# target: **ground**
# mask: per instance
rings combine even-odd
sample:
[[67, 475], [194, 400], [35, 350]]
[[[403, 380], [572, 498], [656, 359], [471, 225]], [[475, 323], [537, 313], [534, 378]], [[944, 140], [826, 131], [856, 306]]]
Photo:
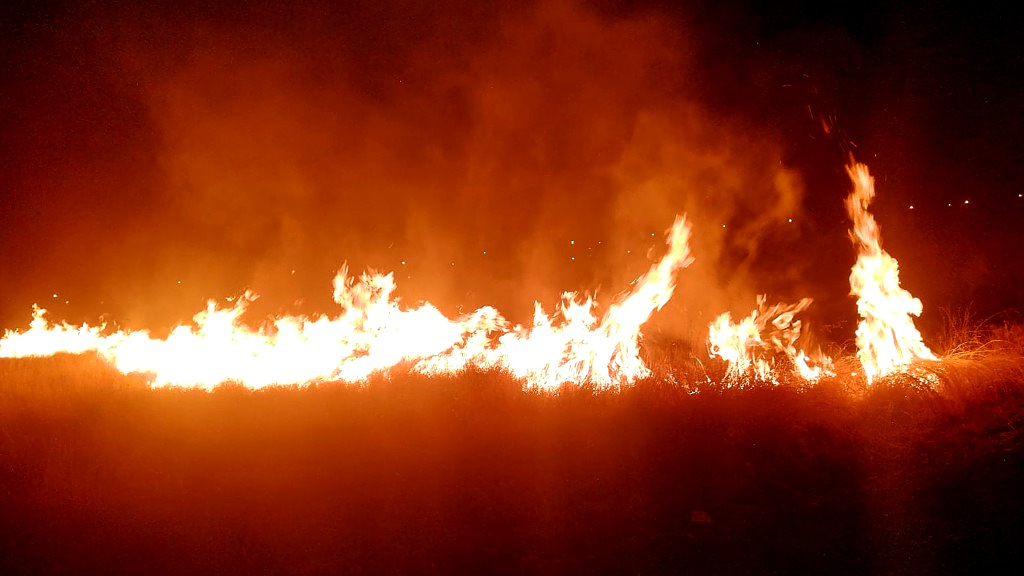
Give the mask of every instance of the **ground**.
[[1019, 356], [952, 361], [938, 388], [908, 377], [885, 380], [869, 390], [852, 391], [835, 379], [810, 388], [791, 386], [706, 387], [698, 392], [655, 378], [615, 393], [570, 386], [553, 395], [530, 392], [500, 372], [471, 372], [449, 379], [399, 375], [352, 387], [337, 384], [252, 391], [228, 385], [214, 391], [149, 389], [140, 379], [116, 375], [98, 359], [86, 357], [6, 360], [0, 372], [0, 574], [59, 574], [612, 573], [649, 574], [1017, 574], [1024, 562], [1024, 399]]

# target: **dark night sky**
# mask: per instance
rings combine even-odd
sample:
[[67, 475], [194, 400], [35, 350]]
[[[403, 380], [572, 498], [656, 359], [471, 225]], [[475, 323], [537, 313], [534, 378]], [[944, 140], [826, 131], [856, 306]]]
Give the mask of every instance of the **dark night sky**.
[[431, 299], [448, 312], [491, 303], [521, 321], [536, 298], [551, 304], [561, 290], [596, 288], [608, 298], [646, 267], [674, 213], [685, 210], [696, 220], [695, 263], [663, 316], [683, 333], [729, 307], [742, 313], [759, 291], [785, 301], [814, 296], [813, 321], [841, 325], [833, 336], [850, 337], [854, 310], [846, 279], [855, 255], [846, 235], [844, 163], [851, 149], [876, 175], [883, 244], [901, 263], [903, 284], [925, 302], [925, 322], [938, 320], [941, 308], [972, 305], [982, 314], [1024, 307], [1024, 197], [1024, 75], [1020, 17], [992, 9], [907, 2], [830, 3], [702, 2], [480, 3], [403, 1], [308, 4], [300, 8], [257, 3], [205, 3], [159, 8], [124, 3], [6, 3], [0, 18], [0, 327], [25, 327], [33, 301], [72, 321], [116, 320], [131, 327], [159, 326], [187, 318], [209, 297], [225, 297], [249, 287], [264, 295], [262, 313], [285, 309], [329, 312], [331, 274], [342, 264], [395, 271], [405, 300]]

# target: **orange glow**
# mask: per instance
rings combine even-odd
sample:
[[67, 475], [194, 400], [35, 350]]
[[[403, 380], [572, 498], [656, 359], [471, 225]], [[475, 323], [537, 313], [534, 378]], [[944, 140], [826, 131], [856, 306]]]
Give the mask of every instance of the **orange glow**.
[[847, 169], [853, 184], [853, 191], [846, 200], [846, 206], [854, 225], [850, 233], [858, 252], [858, 257], [850, 275], [851, 295], [857, 296], [857, 308], [861, 319], [856, 334], [858, 357], [864, 368], [866, 378], [869, 384], [878, 378], [906, 369], [915, 359], [936, 360], [935, 356], [925, 345], [910, 316], [920, 316], [923, 309], [922, 302], [900, 287], [898, 262], [880, 247], [880, 228], [867, 209], [875, 194], [874, 181], [865, 164], [851, 162]]
[[548, 316], [537, 303], [531, 327], [512, 326], [494, 309], [487, 306], [456, 320], [449, 319], [429, 302], [406, 310], [393, 296], [396, 285], [392, 274], [367, 273], [354, 279], [344, 267], [334, 279], [334, 299], [343, 311], [335, 317], [282, 316], [254, 330], [241, 323], [239, 318], [256, 296], [247, 292], [229, 308], [218, 307], [213, 301], [193, 318], [193, 324], [176, 326], [166, 339], [153, 338], [146, 331], [105, 333], [104, 328], [47, 323], [44, 310], [36, 307], [30, 328], [23, 332], [7, 332], [0, 341], [0, 357], [43, 356], [61, 352], [76, 353], [94, 351], [125, 373], [149, 374], [154, 386], [195, 386], [207, 388], [232, 380], [254, 388], [270, 385], [330, 381], [358, 382], [402, 363], [412, 363], [415, 371], [428, 374], [450, 374], [469, 366], [506, 369], [532, 387], [553, 388], [564, 382], [591, 382], [600, 386], [617, 386], [650, 374], [639, 356], [640, 327], [670, 299], [675, 286], [675, 273], [692, 262], [689, 250], [690, 224], [680, 216], [667, 234], [668, 253], [635, 283], [631, 290], [619, 295], [599, 319], [595, 300], [566, 293], [556, 314]]

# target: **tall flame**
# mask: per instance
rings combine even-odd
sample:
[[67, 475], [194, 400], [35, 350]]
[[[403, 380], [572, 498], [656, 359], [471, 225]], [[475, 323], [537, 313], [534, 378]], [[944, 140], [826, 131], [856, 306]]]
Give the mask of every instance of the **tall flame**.
[[851, 237], [857, 249], [858, 257], [850, 275], [851, 295], [857, 296], [858, 313], [862, 319], [856, 332], [858, 355], [869, 384], [876, 379], [905, 369], [916, 359], [936, 359], [935, 355], [926, 347], [911, 317], [920, 315], [923, 309], [922, 302], [900, 287], [898, 262], [880, 247], [880, 228], [867, 209], [875, 194], [874, 181], [866, 165], [852, 161], [847, 170], [854, 186], [845, 203], [853, 223]]
[[537, 303], [532, 327], [513, 326], [494, 309], [487, 306], [459, 319], [449, 319], [429, 302], [407, 310], [393, 296], [396, 286], [392, 274], [367, 273], [354, 279], [344, 267], [334, 279], [334, 298], [342, 310], [336, 317], [282, 316], [253, 330], [239, 320], [256, 296], [247, 292], [229, 308], [220, 308], [211, 300], [206, 309], [193, 316], [193, 325], [177, 325], [165, 339], [154, 338], [146, 331], [106, 333], [105, 328], [48, 323], [44, 309], [36, 307], [28, 331], [7, 331], [0, 340], [0, 357], [38, 356], [95, 351], [124, 373], [147, 373], [155, 386], [197, 386], [210, 388], [223, 381], [237, 381], [249, 387], [334, 380], [357, 382], [406, 362], [415, 370], [427, 374], [453, 373], [468, 366], [506, 369], [532, 386], [550, 388], [565, 382], [591, 382], [602, 387], [627, 383], [650, 374], [639, 355], [640, 327], [670, 299], [675, 286], [675, 272], [693, 262], [689, 252], [690, 224], [680, 216], [668, 232], [668, 253], [635, 283], [631, 291], [621, 294], [600, 319], [595, 314], [597, 304], [591, 296], [583, 299], [567, 292], [557, 313], [549, 317]]

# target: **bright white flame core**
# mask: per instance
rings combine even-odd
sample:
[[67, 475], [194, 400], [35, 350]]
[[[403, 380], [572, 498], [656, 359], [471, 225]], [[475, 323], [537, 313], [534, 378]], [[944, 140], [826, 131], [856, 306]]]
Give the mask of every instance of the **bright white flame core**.
[[911, 318], [922, 314], [922, 302], [900, 287], [898, 262], [880, 247], [880, 228], [867, 209], [875, 194], [874, 183], [866, 165], [853, 161], [847, 170], [853, 184], [853, 191], [846, 200], [846, 206], [854, 225], [850, 235], [858, 251], [858, 257], [850, 275], [851, 295], [857, 296], [858, 313], [862, 319], [856, 333], [858, 356], [869, 384], [878, 378], [906, 369], [915, 359], [936, 360], [935, 356], [925, 345]]
[[758, 295], [757, 306], [751, 314], [737, 323], [732, 322], [730, 312], [722, 313], [709, 327], [708, 345], [710, 354], [722, 358], [728, 362], [726, 379], [731, 382], [740, 382], [752, 379], [778, 384], [782, 375], [793, 373], [807, 381], [813, 382], [825, 375], [832, 375], [832, 360], [819, 352], [815, 352], [813, 361], [803, 350], [797, 350], [796, 343], [801, 335], [802, 322], [794, 319], [796, 314], [806, 309], [811, 303], [811, 298], [805, 298], [793, 305], [779, 304], [768, 307], [765, 295]]
[[596, 314], [597, 303], [590, 297], [583, 299], [567, 292], [557, 313], [549, 317], [537, 303], [532, 327], [513, 326], [489, 306], [452, 321], [429, 303], [408, 310], [392, 297], [396, 286], [392, 274], [366, 274], [352, 279], [344, 267], [334, 279], [334, 298], [343, 311], [336, 317], [284, 316], [254, 330], [241, 323], [240, 317], [256, 296], [248, 292], [230, 308], [219, 308], [212, 300], [205, 310], [195, 315], [193, 324], [176, 326], [166, 339], [152, 338], [146, 331], [105, 333], [103, 327], [52, 325], [45, 320], [45, 310], [36, 307], [28, 331], [6, 333], [0, 341], [0, 357], [43, 356], [61, 352], [78, 353], [94, 351], [124, 373], [147, 373], [155, 386], [196, 386], [210, 388], [223, 381], [236, 381], [253, 388], [270, 385], [327, 381], [357, 382], [403, 363], [411, 363], [413, 370], [427, 374], [454, 373], [468, 366], [505, 369], [534, 387], [551, 388], [566, 382], [591, 382], [602, 387], [628, 383], [651, 373], [639, 357], [640, 327], [669, 300], [675, 287], [675, 273], [692, 262], [689, 247], [691, 225], [681, 216], [667, 233], [668, 253], [634, 284], [630, 291], [619, 295], [600, 319]]
[[[679, 216], [667, 233], [668, 253], [635, 282], [631, 290], [618, 295], [600, 318], [595, 299], [566, 292], [556, 312], [549, 316], [537, 302], [531, 326], [512, 325], [493, 308], [486, 306], [458, 319], [449, 319], [429, 302], [407, 310], [393, 296], [396, 286], [392, 274], [367, 273], [355, 279], [344, 266], [334, 279], [334, 299], [343, 311], [335, 317], [282, 316], [252, 330], [239, 320], [256, 296], [247, 292], [229, 308], [220, 308], [212, 301], [187, 324], [175, 327], [166, 339], [153, 338], [145, 331], [111, 333], [102, 327], [49, 324], [43, 308], [35, 307], [28, 331], [7, 331], [0, 340], [0, 357], [48, 356], [58, 353], [96, 352], [124, 373], [146, 373], [155, 386], [195, 386], [210, 388], [224, 381], [237, 381], [248, 387], [327, 381], [357, 382], [401, 364], [427, 375], [453, 374], [468, 367], [506, 370], [530, 386], [550, 389], [567, 382], [589, 382], [602, 387], [620, 386], [651, 374], [639, 356], [640, 327], [672, 297], [676, 272], [693, 262], [689, 247], [691, 224]], [[853, 222], [851, 235], [859, 254], [849, 279], [861, 319], [857, 332], [858, 356], [868, 382], [906, 368], [916, 359], [935, 360], [910, 318], [921, 314], [922, 303], [900, 287], [897, 261], [881, 249], [879, 228], [867, 208], [874, 196], [874, 182], [865, 165], [853, 162], [847, 169], [854, 187], [845, 204]], [[777, 383], [786, 372], [812, 382], [833, 373], [831, 359], [817, 351], [811, 356], [796, 347], [802, 324], [793, 317], [812, 303], [806, 298], [796, 304], [767, 306], [765, 296], [758, 297], [756, 310], [736, 324], [726, 312], [709, 325], [708, 352], [728, 361], [727, 380], [734, 383], [753, 379]]]

